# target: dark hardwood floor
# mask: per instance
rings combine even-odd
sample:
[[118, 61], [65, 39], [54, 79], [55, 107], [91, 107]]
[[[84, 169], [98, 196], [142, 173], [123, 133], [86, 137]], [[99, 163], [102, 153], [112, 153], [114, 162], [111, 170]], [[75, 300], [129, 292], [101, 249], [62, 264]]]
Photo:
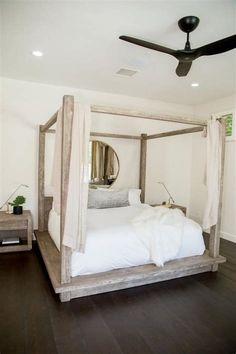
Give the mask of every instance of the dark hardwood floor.
[[184, 278], [126, 290], [72, 300], [70, 303], [60, 303], [58, 298], [53, 292], [36, 244], [32, 252], [0, 254], [0, 354], [7, 354], [52, 354], [56, 353], [65, 354], [177, 354], [236, 354], [236, 245], [222, 239], [221, 246], [221, 254], [226, 256], [228, 260], [226, 264], [221, 265], [218, 273], [206, 273]]

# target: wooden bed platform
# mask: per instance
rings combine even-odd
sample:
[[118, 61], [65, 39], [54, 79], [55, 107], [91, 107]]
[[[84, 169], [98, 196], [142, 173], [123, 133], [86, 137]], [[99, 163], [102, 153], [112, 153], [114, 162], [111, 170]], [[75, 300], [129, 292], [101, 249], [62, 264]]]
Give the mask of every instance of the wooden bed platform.
[[61, 301], [67, 301], [74, 298], [97, 294], [112, 291], [134, 287], [172, 279], [191, 275], [214, 270], [214, 266], [225, 262], [225, 257], [219, 256], [214, 258], [209, 256], [207, 251], [201, 256], [189, 257], [171, 261], [166, 263], [164, 267], [158, 267], [152, 264], [134, 267], [119, 269], [97, 274], [87, 275], [83, 275], [71, 278], [71, 282], [66, 284], [61, 284], [60, 279], [60, 254], [47, 231], [41, 232], [36, 231], [36, 237], [40, 251], [45, 263], [49, 276], [55, 292], [60, 294]]

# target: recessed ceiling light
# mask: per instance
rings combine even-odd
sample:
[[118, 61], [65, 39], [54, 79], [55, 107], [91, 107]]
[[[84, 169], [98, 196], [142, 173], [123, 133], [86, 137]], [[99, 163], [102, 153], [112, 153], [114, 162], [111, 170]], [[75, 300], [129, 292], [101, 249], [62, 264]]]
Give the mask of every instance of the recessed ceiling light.
[[195, 82], [196, 83], [192, 83], [191, 86], [194, 87], [198, 87], [199, 85], [199, 83]]
[[43, 55], [43, 53], [41, 51], [35, 50], [36, 51], [32, 51], [32, 55], [36, 56], [37, 57], [42, 57]]

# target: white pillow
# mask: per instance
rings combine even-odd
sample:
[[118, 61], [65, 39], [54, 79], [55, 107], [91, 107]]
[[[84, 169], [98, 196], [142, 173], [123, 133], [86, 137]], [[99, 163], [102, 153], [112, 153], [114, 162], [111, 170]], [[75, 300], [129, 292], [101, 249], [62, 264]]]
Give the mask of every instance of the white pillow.
[[117, 190], [111, 190], [110, 193], [104, 193], [104, 190], [98, 189], [89, 189], [88, 198], [88, 208], [102, 209], [109, 208], [115, 208], [129, 206], [128, 191], [127, 189]]
[[130, 206], [131, 205], [137, 205], [141, 204], [140, 197], [141, 193], [141, 189], [129, 189], [129, 195], [128, 197]]
[[[141, 189], [136, 189], [132, 188], [134, 189], [128, 189], [129, 194], [128, 195], [129, 205], [137, 205], [141, 204], [140, 197], [141, 193]], [[114, 191], [117, 189], [107, 188], [98, 188], [99, 190], [103, 190], [105, 192], [109, 192]]]

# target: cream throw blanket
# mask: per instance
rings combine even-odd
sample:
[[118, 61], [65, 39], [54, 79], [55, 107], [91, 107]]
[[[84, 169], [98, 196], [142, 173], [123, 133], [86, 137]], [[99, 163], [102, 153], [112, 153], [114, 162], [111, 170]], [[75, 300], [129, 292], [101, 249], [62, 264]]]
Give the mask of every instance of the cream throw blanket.
[[170, 209], [163, 207], [149, 207], [132, 221], [137, 233], [142, 241], [149, 249], [151, 260], [154, 263], [158, 266], [163, 266], [165, 262], [175, 258], [179, 251], [181, 246], [185, 222], [186, 219], [183, 213], [178, 209]]

